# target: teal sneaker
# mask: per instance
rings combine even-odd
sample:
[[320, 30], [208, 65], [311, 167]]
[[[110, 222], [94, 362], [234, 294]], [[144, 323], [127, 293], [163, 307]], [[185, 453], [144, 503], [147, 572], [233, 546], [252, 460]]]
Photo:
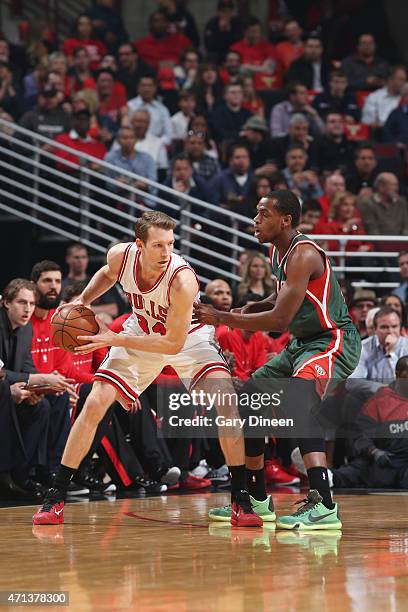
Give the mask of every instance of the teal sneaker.
[[[273, 502], [271, 495], [268, 495], [264, 501], [259, 501], [249, 495], [250, 501], [253, 509], [256, 514], [263, 519], [264, 522], [274, 522], [276, 519]], [[227, 506], [210, 509], [208, 515], [211, 521], [230, 522], [232, 509], [231, 505], [227, 505]]]
[[280, 517], [278, 519], [276, 525], [278, 529], [316, 530], [328, 530], [326, 529], [338, 530], [342, 528], [342, 524], [339, 517], [337, 502], [331, 511], [323, 505], [322, 498], [317, 490], [310, 490], [307, 498], [297, 503], [304, 503], [294, 514]]

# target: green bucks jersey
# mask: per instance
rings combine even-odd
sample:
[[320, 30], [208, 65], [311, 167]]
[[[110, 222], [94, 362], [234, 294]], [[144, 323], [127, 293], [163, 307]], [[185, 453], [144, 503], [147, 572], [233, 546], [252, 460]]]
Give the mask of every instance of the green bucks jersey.
[[270, 252], [272, 271], [277, 280], [277, 289], [278, 293], [285, 283], [288, 258], [299, 245], [306, 244], [313, 246], [322, 256], [325, 266], [325, 270], [321, 277], [313, 280], [309, 280], [305, 298], [289, 327], [289, 331], [296, 337], [303, 338], [317, 336], [327, 331], [341, 328], [352, 323], [351, 319], [337, 280], [331, 268], [329, 260], [322, 248], [304, 234], [296, 234], [281, 261], [279, 261], [279, 254], [277, 248], [272, 246]]

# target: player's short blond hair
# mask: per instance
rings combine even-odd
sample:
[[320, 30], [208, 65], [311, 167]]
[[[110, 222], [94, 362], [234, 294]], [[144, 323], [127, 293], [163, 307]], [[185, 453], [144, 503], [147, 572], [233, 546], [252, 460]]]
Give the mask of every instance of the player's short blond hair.
[[149, 211], [143, 213], [139, 219], [135, 222], [135, 238], [140, 240], [145, 243], [146, 243], [148, 236], [148, 231], [150, 227], [157, 227], [166, 230], [172, 230], [175, 228], [176, 222], [165, 213], [158, 211]]

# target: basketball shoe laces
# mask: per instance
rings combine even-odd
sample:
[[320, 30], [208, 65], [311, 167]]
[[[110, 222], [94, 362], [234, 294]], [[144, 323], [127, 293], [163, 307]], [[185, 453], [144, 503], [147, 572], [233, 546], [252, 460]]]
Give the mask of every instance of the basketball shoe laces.
[[307, 497], [307, 498], [299, 500], [295, 503], [296, 505], [300, 504], [304, 504], [295, 512], [294, 511], [293, 516], [299, 516], [307, 512], [318, 505], [320, 503], [320, 499], [317, 498], [313, 493], [309, 493]]
[[60, 502], [61, 500], [62, 502], [62, 497], [58, 489], [52, 488], [48, 490], [48, 491], [41, 509], [42, 512], [49, 512], [55, 504]]

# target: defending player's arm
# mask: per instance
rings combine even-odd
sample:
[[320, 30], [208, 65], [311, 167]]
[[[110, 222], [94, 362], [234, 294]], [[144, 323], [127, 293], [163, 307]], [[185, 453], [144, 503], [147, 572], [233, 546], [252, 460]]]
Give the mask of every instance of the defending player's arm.
[[155, 353], [166, 354], [178, 354], [185, 343], [192, 318], [192, 312], [193, 302], [197, 293], [197, 281], [192, 271], [188, 270], [182, 270], [175, 276], [170, 289], [170, 306], [168, 310], [166, 324], [166, 336], [155, 333], [142, 336], [135, 336], [124, 334], [117, 334], [111, 331], [93, 336], [79, 337], [91, 343], [75, 349], [77, 353], [85, 353], [106, 346], [115, 346]]
[[194, 305], [195, 315], [200, 322], [214, 325], [219, 324], [224, 324], [234, 328], [238, 328], [253, 331], [271, 331], [282, 332], [286, 331], [300, 307], [305, 297], [308, 284], [311, 277], [322, 265], [321, 257], [314, 248], [304, 246], [296, 249], [288, 261], [286, 282], [278, 294], [275, 305], [271, 310], [265, 312], [244, 314], [217, 311], [211, 306], [199, 303]]

